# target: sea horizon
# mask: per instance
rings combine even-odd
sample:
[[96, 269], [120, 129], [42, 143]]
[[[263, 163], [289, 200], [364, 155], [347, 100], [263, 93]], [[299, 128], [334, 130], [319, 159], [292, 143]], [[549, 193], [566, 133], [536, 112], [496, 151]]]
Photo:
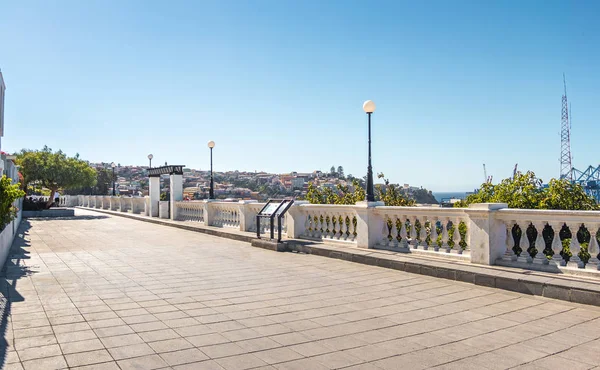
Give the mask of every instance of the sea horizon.
[[444, 199], [450, 198], [459, 199], [465, 199], [467, 193], [468, 192], [464, 191], [462, 192], [432, 192], [432, 194], [438, 202], [441, 202], [443, 198]]

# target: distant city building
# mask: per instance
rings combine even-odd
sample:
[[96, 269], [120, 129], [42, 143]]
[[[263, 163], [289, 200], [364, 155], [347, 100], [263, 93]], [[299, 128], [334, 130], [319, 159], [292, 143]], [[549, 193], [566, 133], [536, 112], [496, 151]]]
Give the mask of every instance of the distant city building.
[[301, 177], [296, 177], [291, 180], [292, 188], [295, 189], [302, 189], [304, 186], [305, 182], [305, 178]]

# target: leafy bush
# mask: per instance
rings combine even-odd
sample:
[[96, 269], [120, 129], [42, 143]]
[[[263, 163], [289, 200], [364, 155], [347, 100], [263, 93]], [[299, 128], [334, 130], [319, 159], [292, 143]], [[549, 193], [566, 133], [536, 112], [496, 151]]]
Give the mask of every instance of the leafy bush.
[[13, 220], [14, 220], [17, 214], [17, 209], [13, 205], [14, 201], [26, 195], [23, 191], [19, 189], [19, 184], [12, 184], [12, 180], [4, 175], [0, 179], [0, 232]]

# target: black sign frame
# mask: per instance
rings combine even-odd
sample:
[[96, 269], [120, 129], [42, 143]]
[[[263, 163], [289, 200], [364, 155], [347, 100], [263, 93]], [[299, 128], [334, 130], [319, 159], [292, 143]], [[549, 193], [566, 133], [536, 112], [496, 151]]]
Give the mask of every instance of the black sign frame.
[[[257, 238], [261, 239], [260, 232], [261, 234], [261, 227], [260, 222], [261, 218], [268, 218], [270, 222], [270, 239], [273, 240], [274, 238], [274, 220], [277, 216], [278, 232], [277, 242], [281, 242], [282, 236], [282, 226], [281, 222], [282, 218], [294, 202], [294, 198], [285, 198], [283, 199], [269, 199], [263, 208], [258, 212], [256, 216], [257, 234]], [[270, 213], [265, 213], [269, 208], [271, 206], [277, 202], [279, 203], [274, 211]]]

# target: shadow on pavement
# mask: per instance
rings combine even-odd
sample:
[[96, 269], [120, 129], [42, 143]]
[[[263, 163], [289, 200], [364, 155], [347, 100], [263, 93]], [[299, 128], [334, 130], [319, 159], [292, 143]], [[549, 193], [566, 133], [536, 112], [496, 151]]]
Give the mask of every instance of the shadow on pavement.
[[90, 220], [105, 219], [110, 218], [110, 216], [102, 215], [78, 215], [80, 216], [62, 217], [38, 217], [40, 218], [32, 217], [27, 219], [31, 219], [37, 221], [35, 222], [42, 221], [62, 221], [71, 220], [69, 221], [76, 220]]
[[0, 368], [3, 368], [6, 360], [6, 356], [9, 344], [7, 339], [7, 332], [12, 302], [24, 302], [24, 298], [17, 290], [17, 283], [20, 278], [28, 276], [35, 272], [30, 271], [28, 267], [23, 264], [23, 261], [29, 259], [29, 251], [26, 249], [31, 245], [25, 238], [29, 233], [31, 226], [27, 220], [23, 220], [20, 225], [16, 236], [14, 240], [5, 263], [2, 269], [0, 281], [0, 313], [1, 317], [0, 328], [0, 333], [2, 337], [0, 340]]

